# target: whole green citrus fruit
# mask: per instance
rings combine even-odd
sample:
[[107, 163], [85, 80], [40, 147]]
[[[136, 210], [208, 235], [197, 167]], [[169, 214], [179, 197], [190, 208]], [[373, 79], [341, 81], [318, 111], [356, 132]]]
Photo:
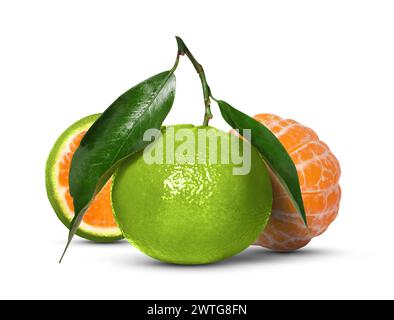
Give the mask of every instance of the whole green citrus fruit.
[[[202, 264], [215, 262], [237, 254], [253, 243], [267, 223], [272, 205], [272, 189], [268, 171], [257, 150], [245, 141], [212, 127], [195, 127], [191, 125], [179, 125], [162, 128], [162, 132], [144, 152], [137, 153], [125, 161], [115, 173], [111, 196], [115, 217], [121, 230], [130, 243], [146, 254], [161, 261], [178, 264]], [[251, 169], [245, 174], [238, 174], [242, 163], [236, 160], [238, 156], [244, 157], [244, 167]], [[241, 145], [243, 141], [249, 148], [249, 154], [246, 148]], [[216, 146], [212, 141], [217, 140]]]

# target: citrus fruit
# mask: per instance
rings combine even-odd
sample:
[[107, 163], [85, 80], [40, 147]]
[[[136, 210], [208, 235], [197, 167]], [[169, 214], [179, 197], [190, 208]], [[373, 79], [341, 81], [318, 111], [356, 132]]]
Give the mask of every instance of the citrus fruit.
[[[72, 156], [78, 147], [85, 133], [100, 115], [96, 114], [84, 118], [78, 121], [65, 130], [57, 140], [50, 153], [46, 165], [46, 187], [49, 200], [58, 217], [68, 229], [74, 214], [73, 201], [69, 191], [69, 174]], [[82, 222], [77, 232], [78, 235], [87, 239], [100, 242], [108, 242], [121, 239], [122, 235], [113, 216], [110, 200], [110, 194], [111, 182], [110, 180], [95, 198], [85, 214]]]
[[289, 251], [301, 248], [309, 243], [311, 239], [323, 233], [337, 216], [341, 194], [341, 189], [338, 182], [340, 177], [341, 169], [338, 161], [325, 143], [319, 140], [318, 135], [311, 129], [293, 120], [284, 119], [271, 114], [260, 114], [253, 117], [273, 132], [287, 150], [295, 164], [299, 178], [308, 225], [308, 229], [296, 211], [288, 195], [271, 173], [274, 197], [272, 213], [269, 222], [257, 241], [258, 245], [279, 251]]
[[[190, 125], [178, 125], [162, 128], [162, 134], [145, 151], [134, 155], [121, 165], [114, 176], [111, 196], [114, 213], [120, 228], [129, 242], [145, 254], [165, 262], [179, 264], [202, 264], [215, 262], [239, 253], [256, 240], [268, 220], [272, 204], [272, 188], [268, 172], [258, 152], [251, 146], [249, 155], [250, 172], [242, 175], [235, 175], [233, 169], [238, 166], [232, 161], [225, 162], [226, 157], [232, 158], [241, 148], [230, 144], [230, 134], [208, 126], [197, 127]], [[152, 163], [146, 160], [145, 155], [152, 152], [161, 153], [164, 163]], [[180, 141], [172, 138], [171, 129], [177, 135], [184, 132], [192, 138]], [[215, 145], [210, 142], [216, 139], [220, 142]], [[224, 146], [228, 143], [232, 147], [226, 150]], [[168, 150], [172, 143], [175, 151]], [[197, 147], [202, 142], [203, 148]], [[190, 155], [194, 149], [194, 157]], [[201, 133], [207, 136], [201, 137]]]

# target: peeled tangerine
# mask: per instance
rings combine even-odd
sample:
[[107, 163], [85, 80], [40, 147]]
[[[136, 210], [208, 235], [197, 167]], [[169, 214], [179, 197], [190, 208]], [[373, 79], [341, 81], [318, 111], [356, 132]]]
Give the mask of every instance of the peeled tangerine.
[[272, 213], [269, 222], [263, 232], [259, 237], [256, 244], [277, 251], [290, 251], [298, 249], [308, 244], [312, 238], [322, 234], [336, 217], [338, 212], [341, 195], [341, 189], [338, 183], [341, 171], [339, 163], [326, 144], [320, 140], [314, 131], [293, 120], [283, 119], [273, 114], [258, 114], [254, 118], [271, 130], [281, 142], [289, 153], [297, 168], [308, 225], [308, 229], [295, 209], [288, 195], [275, 177], [271, 174], [274, 196]]

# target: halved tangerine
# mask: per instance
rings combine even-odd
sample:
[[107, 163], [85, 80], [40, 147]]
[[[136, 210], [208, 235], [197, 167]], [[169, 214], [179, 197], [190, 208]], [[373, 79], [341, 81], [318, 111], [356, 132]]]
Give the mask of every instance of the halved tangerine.
[[[85, 133], [101, 114], [96, 114], [84, 118], [78, 121], [65, 130], [57, 140], [50, 153], [46, 165], [46, 185], [48, 198], [52, 206], [58, 217], [68, 229], [70, 227], [70, 223], [74, 215], [73, 200], [69, 191], [69, 174], [72, 158], [74, 153], [77, 149]], [[85, 214], [82, 222], [76, 234], [87, 239], [99, 242], [110, 242], [124, 238], [118, 227], [113, 215], [110, 198], [111, 180], [109, 180], [92, 202], [89, 208]]]

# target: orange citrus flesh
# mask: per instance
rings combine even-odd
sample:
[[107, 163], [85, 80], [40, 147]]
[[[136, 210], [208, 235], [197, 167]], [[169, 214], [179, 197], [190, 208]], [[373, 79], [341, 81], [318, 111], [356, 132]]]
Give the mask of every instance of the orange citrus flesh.
[[271, 173], [274, 197], [272, 213], [269, 223], [259, 238], [256, 244], [278, 251], [291, 251], [302, 247], [309, 243], [311, 239], [323, 233], [337, 216], [341, 194], [339, 180], [341, 171], [339, 163], [326, 144], [320, 140], [314, 131], [293, 120], [287, 120], [271, 114], [260, 114], [253, 117], [272, 131], [281, 142], [290, 155], [295, 164], [299, 178], [308, 224], [307, 228], [292, 203], [287, 193], [279, 183], [276, 177]]
[[[83, 218], [83, 222], [91, 226], [99, 228], [108, 228], [117, 227], [117, 225], [113, 215], [110, 198], [111, 180], [109, 180], [92, 202], [89, 208], [86, 212]], [[84, 131], [79, 133], [74, 137], [69, 145], [69, 150], [62, 155], [59, 164], [59, 170], [58, 181], [59, 185], [65, 189], [65, 199], [69, 209], [73, 212], [74, 210], [72, 197], [69, 191], [69, 174], [72, 157], [86, 132]]]

